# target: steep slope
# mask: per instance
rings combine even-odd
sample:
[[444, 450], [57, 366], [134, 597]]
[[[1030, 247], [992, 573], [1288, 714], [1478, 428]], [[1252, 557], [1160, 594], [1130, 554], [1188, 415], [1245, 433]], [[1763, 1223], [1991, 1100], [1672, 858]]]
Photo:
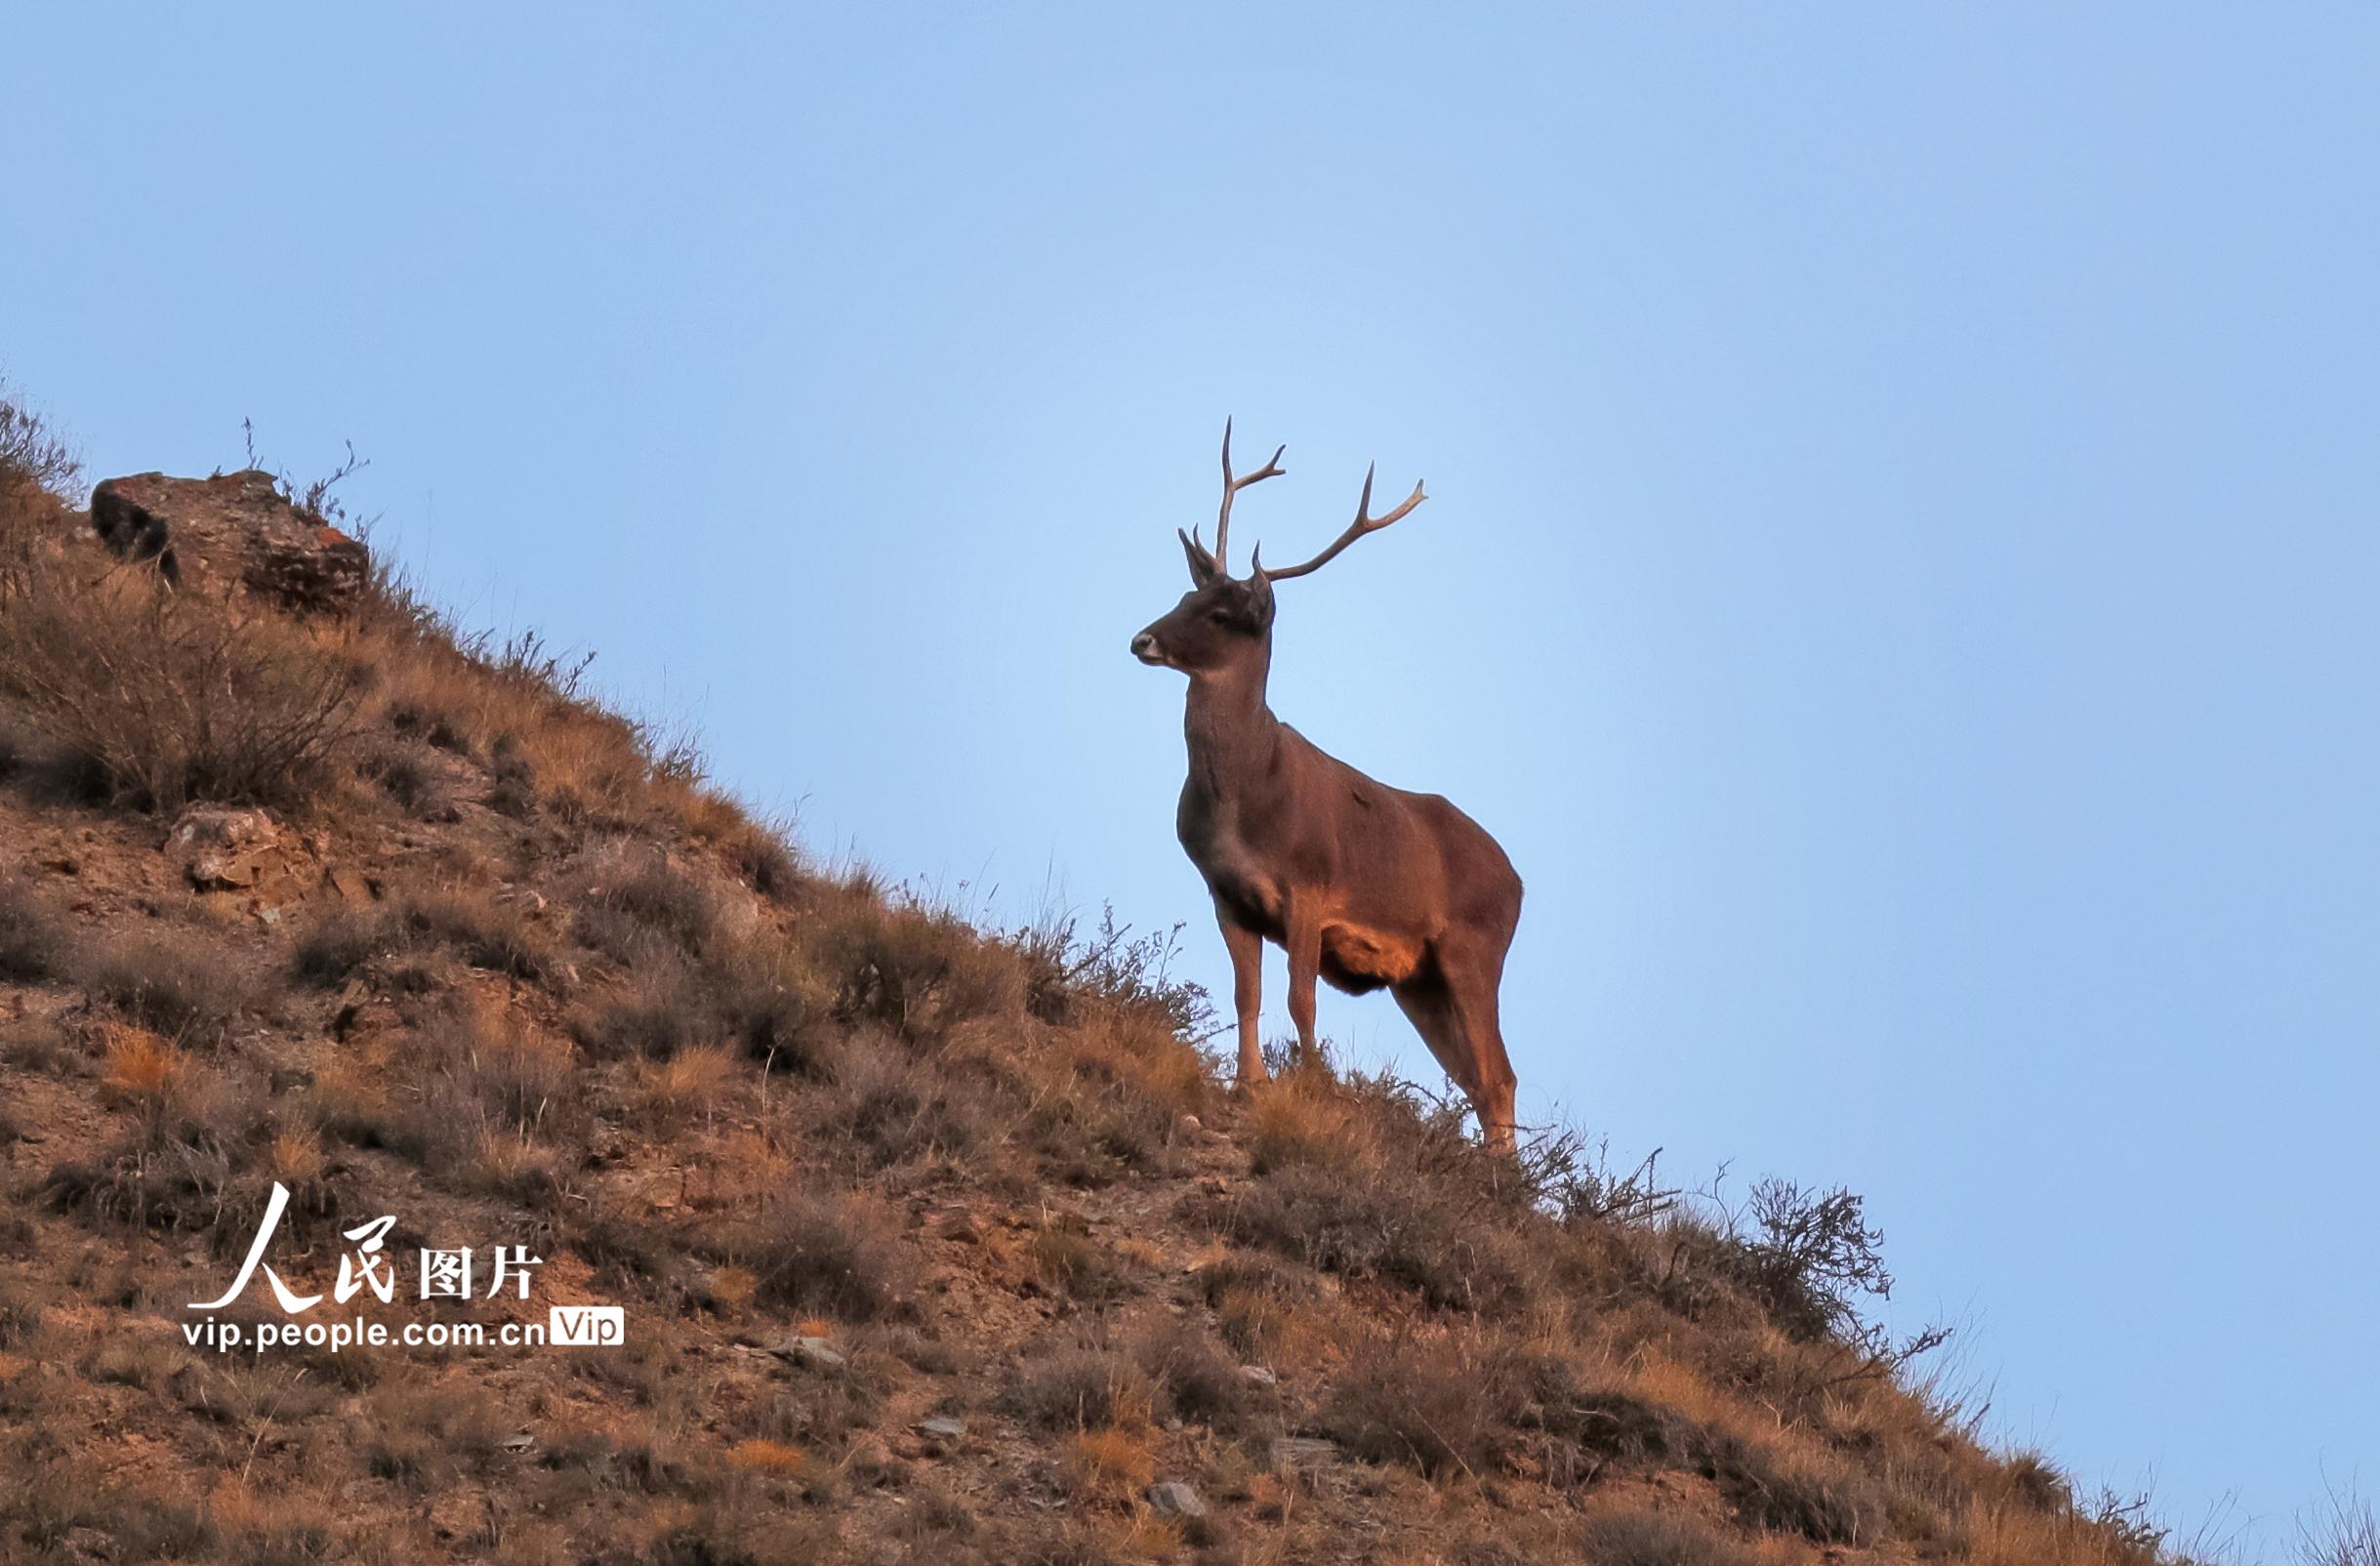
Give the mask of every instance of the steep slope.
[[[1116, 1560], [1697, 1563], [1838, 1561], [2154, 1562], [2155, 1539], [2083, 1506], [2039, 1459], [1992, 1454], [1902, 1376], [1851, 1307], [1881, 1276], [1855, 1200], [1772, 1186], [1740, 1232], [1544, 1140], [1517, 1165], [1479, 1152], [1448, 1111], [1399, 1084], [1307, 1072], [1237, 1100], [1200, 1049], [1205, 997], [1166, 975], [1164, 943], [1100, 930], [984, 931], [866, 878], [815, 868], [633, 725], [593, 706], [538, 645], [466, 639], [385, 578], [341, 611], [300, 618], [252, 596], [180, 592], [107, 554], [21, 445], [0, 466], [0, 1559], [32, 1561], [1093, 1562]], [[575, 1348], [496, 1340], [580, 1304], [621, 1307], [620, 1341]], [[469, 1251], [469, 1297], [438, 1294], [431, 1254]], [[313, 1326], [325, 1340], [255, 1346], [257, 1333]], [[274, 1208], [247, 1287], [218, 1309]], [[359, 1323], [391, 1341], [333, 1344], [333, 1327]]]

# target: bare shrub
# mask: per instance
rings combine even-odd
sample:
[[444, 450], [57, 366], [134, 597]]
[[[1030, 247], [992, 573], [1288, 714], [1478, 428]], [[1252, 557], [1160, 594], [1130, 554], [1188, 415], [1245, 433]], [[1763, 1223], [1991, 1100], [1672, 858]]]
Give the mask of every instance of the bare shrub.
[[66, 948], [66, 934], [62, 917], [21, 876], [0, 873], [0, 982], [37, 983], [59, 972]]
[[844, 1051], [827, 1081], [804, 1095], [805, 1119], [815, 1140], [863, 1174], [907, 1164], [960, 1160], [997, 1141], [1000, 1113], [993, 1085], [946, 1070], [934, 1059], [918, 1057], [892, 1040], [880, 1038], [859, 1041]]
[[358, 1422], [366, 1466], [371, 1473], [422, 1493], [444, 1487], [461, 1474], [484, 1469], [498, 1457], [504, 1432], [485, 1397], [466, 1384], [446, 1381], [392, 1385], [365, 1398]]
[[843, 1028], [833, 1020], [833, 1001], [794, 949], [773, 937], [718, 938], [699, 965], [663, 950], [630, 969], [617, 989], [582, 1009], [573, 1024], [582, 1043], [598, 1058], [668, 1059], [690, 1048], [723, 1045], [772, 1069], [813, 1079], [829, 1076], [845, 1054]]
[[35, 1290], [21, 1281], [14, 1278], [0, 1282], [0, 1349], [16, 1349], [23, 1347], [39, 1329], [43, 1312]]
[[806, 884], [799, 858], [789, 844], [789, 827], [756, 820], [731, 807], [729, 816], [713, 833], [717, 849], [729, 868], [760, 894], [782, 902], [793, 899]]
[[526, 913], [515, 904], [502, 901], [483, 888], [456, 886], [418, 890], [405, 896], [397, 905], [397, 916], [416, 943], [450, 946], [469, 966], [531, 980], [544, 976], [553, 962], [551, 943]]
[[1377, 1461], [1402, 1461], [1433, 1476], [1456, 1470], [1478, 1476], [1529, 1453], [1549, 1484], [1589, 1484], [1607, 1464], [1702, 1463], [1711, 1444], [1705, 1433], [1680, 1415], [1618, 1388], [1584, 1383], [1565, 1358], [1485, 1331], [1461, 1330], [1437, 1340], [1403, 1335], [1376, 1338], [1356, 1345], [1327, 1387], [1321, 1408], [1329, 1426], [1350, 1449]]
[[1857, 1320], [1856, 1296], [1888, 1297], [1893, 1283], [1880, 1257], [1881, 1232], [1865, 1224], [1863, 1198], [1842, 1188], [1810, 1193], [1789, 1180], [1771, 1178], [1753, 1187], [1748, 1208], [1755, 1232], [1742, 1243], [1734, 1269], [1785, 1332], [1806, 1340], [1823, 1337]]
[[1714, 1482], [1745, 1527], [1775, 1532], [1797, 1533], [1821, 1545], [1860, 1545], [1873, 1542], [1884, 1533], [1884, 1507], [1870, 1483], [1849, 1472], [1827, 1472], [1778, 1448], [1746, 1441], [1726, 1432], [1705, 1431], [1701, 1470]]
[[2353, 1492], [2332, 1491], [2327, 1497], [2324, 1513], [2299, 1521], [2296, 1553], [2301, 1566], [2380, 1566], [2380, 1519], [2369, 1501]]
[[1588, 1522], [1580, 1535], [1586, 1557], [1601, 1566], [1751, 1566], [1752, 1555], [1692, 1515], [1675, 1512], [1631, 1512], [1604, 1515]]
[[357, 911], [334, 910], [321, 916], [300, 935], [291, 959], [291, 973], [301, 982], [322, 987], [335, 987], [371, 962], [395, 955], [407, 947], [409, 933], [390, 909], [379, 908]]
[[836, 990], [836, 1013], [846, 1022], [873, 1022], [911, 1042], [938, 1043], [955, 1024], [971, 1018], [1019, 1013], [1023, 1006], [1023, 969], [1014, 953], [989, 943], [957, 914], [907, 897], [895, 903], [846, 890], [832, 895], [801, 927], [801, 939]]
[[192, 932], [163, 928], [117, 935], [93, 948], [76, 964], [76, 976], [94, 995], [110, 1004], [128, 1019], [186, 1045], [208, 1047], [225, 1044], [249, 997], [249, 984], [213, 946]]
[[1206, 1302], [1214, 1312], [1220, 1332], [1236, 1350], [1252, 1358], [1261, 1358], [1276, 1347], [1287, 1314], [1318, 1294], [1314, 1278], [1260, 1254], [1243, 1252], [1201, 1267], [1195, 1281]]
[[492, 1007], [459, 1003], [436, 1011], [415, 1031], [395, 1065], [395, 1083], [317, 1079], [315, 1110], [325, 1131], [351, 1141], [388, 1148], [419, 1164], [432, 1179], [453, 1190], [499, 1195], [545, 1213], [562, 1208], [583, 1156], [577, 1151], [592, 1118], [591, 1104], [579, 1090], [575, 1062], [568, 1043], [517, 1023]]
[[269, 612], [236, 614], [223, 605], [176, 593], [151, 571], [124, 568], [104, 572], [93, 559], [72, 554], [19, 571], [0, 617], [0, 690], [18, 696], [24, 718], [96, 791], [142, 810], [170, 811], [197, 799], [303, 808], [320, 797], [329, 779], [329, 762], [354, 732], [355, 677], [349, 662], [326, 655], [308, 629]]
[[710, 886], [675, 866], [658, 847], [616, 843], [595, 855], [598, 867], [586, 890], [574, 924], [577, 933], [593, 947], [631, 966], [647, 958], [657, 945], [694, 959], [703, 955], [719, 929], [721, 912], [718, 896]]
[[1518, 1310], [1531, 1296], [1536, 1269], [1523, 1240], [1507, 1226], [1485, 1220], [1463, 1191], [1434, 1184], [1414, 1173], [1297, 1165], [1273, 1172], [1241, 1201], [1233, 1220], [1237, 1232], [1324, 1270], [1356, 1277], [1377, 1277], [1413, 1289], [1434, 1306], [1494, 1314]]
[[1200, 1039], [1214, 1031], [1215, 1019], [1211, 997], [1201, 985], [1172, 977], [1169, 970], [1177, 955], [1182, 925], [1135, 936], [1128, 926], [1117, 926], [1112, 906], [1103, 905], [1097, 930], [1085, 933], [1075, 913], [1054, 913], [1005, 937], [1027, 964], [1025, 1001], [1035, 1015], [1060, 1025], [1077, 1019], [1087, 1005], [1151, 1015], [1170, 1034], [1185, 1039]]
[[40, 417], [24, 408], [15, 391], [0, 383], [0, 504], [7, 503], [7, 491], [24, 485], [62, 497], [76, 483], [81, 465], [64, 439], [48, 427]]
[[1177, 1320], [1147, 1329], [1131, 1345], [1131, 1355], [1155, 1388], [1160, 1411], [1189, 1422], [1230, 1430], [1238, 1427], [1247, 1410], [1250, 1392], [1237, 1361], [1221, 1352], [1212, 1336], [1186, 1320]]
[[1476, 1477], [1493, 1473], [1526, 1409], [1526, 1388], [1503, 1360], [1469, 1340], [1418, 1345], [1407, 1339], [1383, 1338], [1353, 1346], [1324, 1394], [1321, 1417], [1328, 1430], [1349, 1450], [1373, 1462], [1405, 1462], [1431, 1477], [1457, 1471]]
[[839, 1197], [788, 1194], [771, 1203], [749, 1238], [749, 1254], [739, 1259], [755, 1274], [761, 1299], [796, 1309], [822, 1311], [851, 1321], [871, 1321], [894, 1313], [914, 1285], [914, 1264], [897, 1216], [873, 1200], [855, 1194]]
[[1146, 1422], [1153, 1407], [1154, 1388], [1148, 1378], [1127, 1358], [1111, 1351], [1083, 1348], [1063, 1350], [1021, 1368], [1003, 1399], [1008, 1411], [1029, 1424], [1046, 1431], [1082, 1430]]
[[1055, 1215], [1035, 1236], [1031, 1252], [1038, 1277], [1046, 1284], [1086, 1304], [1103, 1304], [1124, 1296], [1130, 1288], [1130, 1276], [1114, 1251], [1091, 1240], [1079, 1219], [1070, 1220], [1067, 1215]]

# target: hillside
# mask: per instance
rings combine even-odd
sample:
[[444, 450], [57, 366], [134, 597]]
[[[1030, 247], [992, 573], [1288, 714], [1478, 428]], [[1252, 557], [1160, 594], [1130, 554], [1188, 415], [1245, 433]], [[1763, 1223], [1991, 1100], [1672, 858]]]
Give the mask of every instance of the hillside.
[[[1451, 1112], [1406, 1085], [1314, 1071], [1235, 1099], [1202, 1050], [1206, 998], [1165, 972], [1165, 942], [1078, 927], [988, 931], [865, 876], [819, 867], [634, 724], [601, 710], [534, 639], [503, 647], [462, 635], [382, 571], [342, 586], [327, 496], [306, 495], [270, 578], [221, 569], [242, 539], [168, 521], [178, 586], [131, 522], [96, 533], [62, 450], [15, 409], [0, 424], [0, 1560], [34, 1562], [1594, 1562], [1609, 1566], [1927, 1560], [2112, 1566], [2165, 1558], [2120, 1508], [2081, 1504], [2046, 1460], [1987, 1450], [1857, 1314], [1883, 1273], [1855, 1198], [1767, 1184], [1738, 1222], [1603, 1169], [1570, 1138], [1540, 1138], [1517, 1164], [1479, 1151]], [[610, 1346], [221, 1344], [225, 1327], [550, 1328], [554, 1306], [619, 1305], [625, 1337]], [[424, 1251], [472, 1252], [470, 1297], [424, 1297]], [[273, 1203], [289, 1194], [247, 1288], [219, 1310]], [[217, 488], [253, 515], [270, 480], [235, 474]]]

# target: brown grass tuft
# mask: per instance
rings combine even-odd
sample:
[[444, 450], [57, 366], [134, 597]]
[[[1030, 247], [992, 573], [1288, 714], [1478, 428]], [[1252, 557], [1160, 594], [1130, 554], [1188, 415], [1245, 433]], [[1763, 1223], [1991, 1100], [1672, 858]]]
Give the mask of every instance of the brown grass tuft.
[[773, 1202], [750, 1234], [748, 1254], [730, 1258], [752, 1271], [761, 1300], [796, 1309], [824, 1311], [845, 1321], [872, 1321], [894, 1313], [915, 1285], [915, 1263], [898, 1216], [876, 1200], [857, 1194], [828, 1197], [789, 1193]]
[[1050, 1431], [1085, 1430], [1146, 1424], [1154, 1408], [1155, 1390], [1148, 1378], [1129, 1360], [1107, 1350], [1065, 1349], [1020, 1370], [1005, 1395], [1005, 1404], [1012, 1413], [1032, 1425]]
[[220, 1047], [228, 1040], [240, 1012], [250, 1000], [250, 989], [237, 968], [225, 962], [219, 950], [193, 930], [150, 929], [109, 938], [89, 951], [76, 965], [76, 977], [98, 997], [112, 1004], [127, 1019], [191, 1047]]
[[1129, 1501], [1153, 1480], [1156, 1463], [1154, 1439], [1147, 1429], [1128, 1429], [1112, 1426], [1078, 1429], [1061, 1440], [1061, 1471], [1070, 1492], [1085, 1501], [1114, 1504]]
[[62, 969], [67, 947], [67, 931], [62, 915], [23, 877], [11, 873], [0, 873], [0, 982], [38, 983], [53, 976]]

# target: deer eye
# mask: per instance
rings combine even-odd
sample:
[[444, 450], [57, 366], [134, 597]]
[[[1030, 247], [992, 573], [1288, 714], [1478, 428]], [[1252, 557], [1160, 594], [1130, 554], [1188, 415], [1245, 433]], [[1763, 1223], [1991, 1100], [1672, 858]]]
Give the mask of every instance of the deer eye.
[[1206, 617], [1209, 623], [1216, 625], [1224, 625], [1230, 623], [1234, 617], [1233, 612], [1229, 608], [1218, 607], [1209, 610]]

